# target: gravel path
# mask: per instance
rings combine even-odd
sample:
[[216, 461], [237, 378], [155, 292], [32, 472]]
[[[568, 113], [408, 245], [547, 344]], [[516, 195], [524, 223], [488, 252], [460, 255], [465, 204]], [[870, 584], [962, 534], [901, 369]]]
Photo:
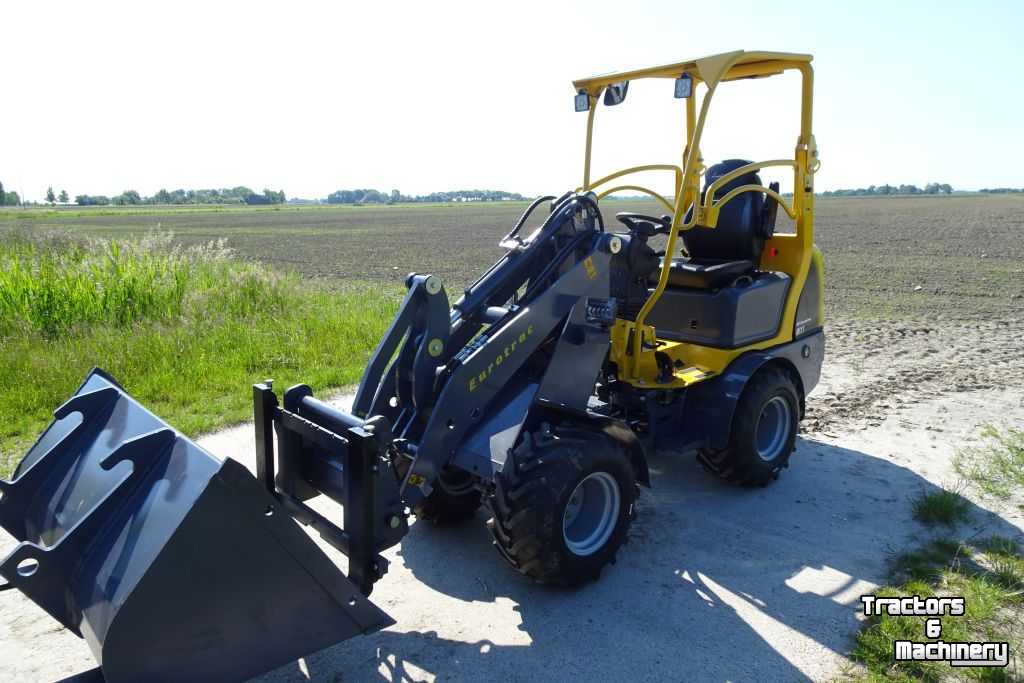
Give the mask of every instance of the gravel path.
[[[416, 523], [400, 546], [388, 552], [392, 568], [372, 597], [398, 624], [379, 634], [353, 639], [261, 677], [261, 681], [498, 680], [560, 681], [569, 679], [828, 680], [844, 670], [856, 628], [859, 595], [884, 579], [887, 556], [919, 541], [927, 532], [911, 519], [909, 498], [954, 480], [949, 461], [957, 448], [970, 442], [983, 422], [1024, 425], [1024, 361], [1021, 320], [940, 326], [877, 326], [841, 321], [830, 326], [829, 351], [821, 387], [810, 397], [807, 429], [784, 476], [766, 489], [744, 490], [723, 485], [706, 475], [691, 458], [663, 452], [652, 456], [653, 489], [644, 492], [628, 546], [598, 584], [570, 592], [535, 586], [508, 569], [491, 547], [483, 517], [452, 530]], [[87, 648], [18, 593], [0, 593], [0, 680], [53, 681], [95, 666]], [[965, 533], [1024, 535], [1024, 515], [1018, 506], [997, 515], [975, 505]], [[252, 428], [244, 425], [199, 440], [212, 453], [252, 464]], [[12, 547], [5, 537], [0, 552]]]

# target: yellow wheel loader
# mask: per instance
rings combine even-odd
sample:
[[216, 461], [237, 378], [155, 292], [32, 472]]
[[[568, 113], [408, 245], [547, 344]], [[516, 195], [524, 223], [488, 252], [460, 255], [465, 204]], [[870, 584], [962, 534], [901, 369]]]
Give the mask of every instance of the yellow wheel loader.
[[[107, 681], [242, 680], [353, 636], [393, 623], [368, 597], [389, 566], [382, 554], [408, 532], [408, 514], [441, 522], [469, 517], [485, 506], [496, 547], [513, 568], [537, 581], [571, 586], [598, 578], [628, 535], [640, 486], [650, 486], [646, 454], [658, 446], [695, 454], [715, 474], [742, 485], [767, 485], [789, 462], [807, 395], [817, 383], [824, 354], [822, 258], [813, 245], [813, 178], [819, 164], [812, 129], [812, 69], [809, 55], [740, 51], [575, 81], [575, 108], [586, 115], [586, 150], [581, 185], [559, 197], [537, 198], [500, 243], [505, 253], [452, 303], [438, 277], [411, 273], [400, 312], [373, 353], [349, 412], [324, 404], [303, 384], [277, 395], [269, 381], [253, 386], [257, 472], [207, 453], [141, 406], [109, 374], [94, 369], [20, 463], [12, 480], [0, 482], [0, 525], [21, 542], [0, 565], [6, 585], [23, 593], [89, 644]], [[710, 104], [721, 83], [787, 73], [800, 76], [800, 116], [793, 158], [759, 161], [730, 160], [704, 167], [700, 144]], [[687, 134], [679, 163], [642, 165], [591, 178], [591, 144], [597, 108], [623, 104], [630, 83], [643, 78], [663, 84], [665, 98], [679, 98]], [[619, 213], [617, 227], [607, 221], [608, 194], [643, 191], [665, 207], [665, 216]], [[631, 174], [666, 172], [674, 190], [667, 197], [637, 184]], [[302, 525], [349, 557], [347, 574], [336, 568]], [[329, 519], [308, 504], [322, 494], [342, 504], [342, 519]], [[773, 168], [792, 175], [792, 198], [759, 177]], [[794, 233], [774, 233], [779, 208], [795, 221]], [[528, 235], [526, 221], [537, 210], [548, 212]], [[666, 244], [660, 254], [650, 243], [657, 235]]]

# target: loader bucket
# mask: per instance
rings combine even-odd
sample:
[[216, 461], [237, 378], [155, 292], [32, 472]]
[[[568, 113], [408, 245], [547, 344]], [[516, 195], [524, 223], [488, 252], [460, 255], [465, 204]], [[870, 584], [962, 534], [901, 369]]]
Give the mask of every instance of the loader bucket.
[[149, 412], [99, 369], [93, 371], [75, 395], [55, 412], [55, 420], [19, 464], [12, 482], [0, 481], [0, 525], [21, 542], [0, 564], [1, 576], [66, 627], [87, 641], [107, 681], [243, 680], [340, 641], [390, 625], [394, 621], [365, 598], [246, 468], [233, 460], [219, 461]]

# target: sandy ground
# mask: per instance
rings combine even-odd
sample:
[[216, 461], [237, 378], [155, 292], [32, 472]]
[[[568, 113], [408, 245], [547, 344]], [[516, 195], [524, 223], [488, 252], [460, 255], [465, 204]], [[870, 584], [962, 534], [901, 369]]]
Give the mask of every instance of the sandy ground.
[[[573, 592], [536, 587], [507, 568], [491, 546], [482, 511], [475, 521], [450, 530], [416, 523], [401, 545], [387, 553], [393, 565], [371, 596], [398, 624], [378, 634], [354, 639], [263, 676], [260, 681], [491, 680], [646, 679], [795, 681], [830, 679], [847, 669], [860, 595], [885, 579], [887, 558], [934, 533], [912, 520], [909, 501], [918, 494], [956, 481], [949, 462], [957, 449], [972, 442], [983, 422], [1024, 425], [1024, 356], [1021, 352], [1021, 321], [873, 327], [850, 323], [832, 325], [823, 382], [810, 398], [808, 418], [790, 469], [766, 489], [746, 490], [723, 485], [704, 473], [692, 458], [664, 452], [652, 455], [653, 488], [643, 494], [629, 544], [598, 583]], [[15, 591], [0, 593], [0, 680], [52, 682], [95, 666], [87, 647]], [[1024, 513], [1016, 500], [993, 512], [975, 500], [970, 521], [958, 534], [1024, 536]], [[242, 426], [199, 440], [211, 452], [252, 465], [252, 427]], [[5, 537], [0, 552], [13, 546]]]

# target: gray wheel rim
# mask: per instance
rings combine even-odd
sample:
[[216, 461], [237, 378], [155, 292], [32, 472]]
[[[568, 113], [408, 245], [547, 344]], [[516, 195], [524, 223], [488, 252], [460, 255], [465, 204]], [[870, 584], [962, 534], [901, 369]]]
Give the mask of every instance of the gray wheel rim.
[[764, 405], [758, 419], [755, 433], [757, 453], [762, 460], [770, 462], [779, 456], [789, 439], [791, 427], [791, 408], [789, 402], [782, 396], [775, 396]]
[[563, 539], [568, 550], [578, 556], [592, 555], [604, 547], [613, 532], [617, 522], [621, 503], [621, 494], [617, 480], [607, 472], [594, 472], [580, 481], [575, 488], [566, 505], [563, 515]]

